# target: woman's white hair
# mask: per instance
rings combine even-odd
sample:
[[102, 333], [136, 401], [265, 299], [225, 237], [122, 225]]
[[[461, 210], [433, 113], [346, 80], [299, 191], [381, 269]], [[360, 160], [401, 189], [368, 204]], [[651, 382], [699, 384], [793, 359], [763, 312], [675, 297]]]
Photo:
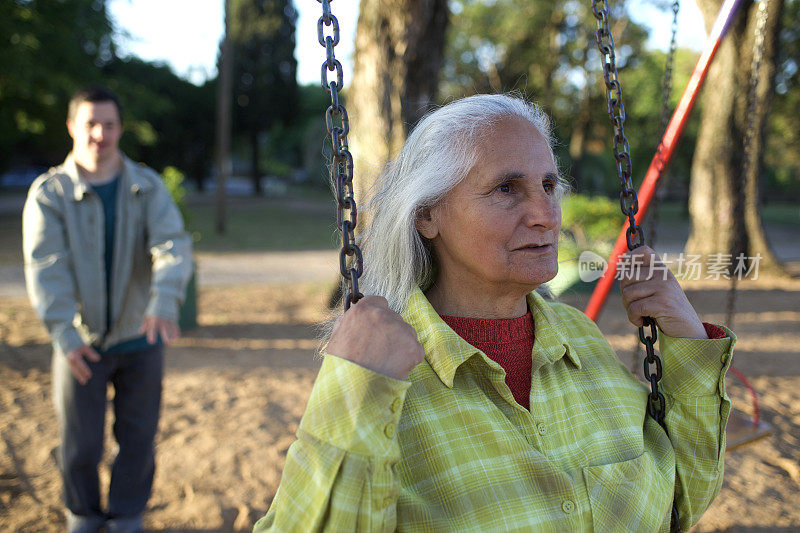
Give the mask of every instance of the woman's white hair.
[[[435, 206], [467, 175], [477, 160], [475, 147], [490, 128], [503, 118], [518, 117], [529, 121], [546, 139], [551, 155], [553, 142], [549, 118], [539, 106], [514, 95], [487, 95], [468, 96], [448, 104], [430, 113], [421, 120], [407, 139], [397, 158], [388, 163], [372, 189], [376, 192], [365, 210], [368, 224], [359, 243], [363, 253], [363, 274], [360, 280], [361, 291], [365, 294], [383, 296], [394, 311], [402, 314], [415, 287], [428, 288], [435, 279], [436, 266], [430, 242], [419, 234], [415, 226], [419, 211]], [[556, 192], [561, 195], [568, 190], [567, 182], [560, 177]]]

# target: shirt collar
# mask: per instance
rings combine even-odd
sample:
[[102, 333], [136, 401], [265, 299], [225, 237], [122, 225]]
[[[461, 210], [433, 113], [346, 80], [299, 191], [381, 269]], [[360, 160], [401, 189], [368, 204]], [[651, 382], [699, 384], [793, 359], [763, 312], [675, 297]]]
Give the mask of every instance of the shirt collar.
[[87, 193], [90, 187], [88, 183], [80, 177], [72, 152], [70, 152], [62, 165], [63, 170], [70, 179], [73, 186], [73, 201], [81, 201]]
[[[121, 183], [127, 183], [132, 193], [137, 194], [152, 187], [151, 183], [141, 176], [136, 164], [122, 153], [122, 170], [120, 175]], [[63, 169], [73, 183], [73, 199], [80, 202], [85, 196], [91, 186], [87, 181], [81, 178], [79, 173], [72, 153], [70, 153], [65, 160], [62, 166]]]
[[[482, 352], [457, 335], [441, 318], [419, 288], [415, 288], [403, 313], [403, 319], [417, 331], [419, 340], [425, 351], [426, 359], [441, 380], [447, 387], [452, 388], [455, 374], [458, 368], [474, 355]], [[527, 295], [528, 306], [532, 313], [535, 330], [535, 337], [532, 355], [534, 372], [544, 364], [551, 364], [566, 355], [577, 368], [581, 367], [579, 358], [564, 336], [562, 329], [564, 324], [559, 321], [551, 305], [540, 295], [534, 291]]]

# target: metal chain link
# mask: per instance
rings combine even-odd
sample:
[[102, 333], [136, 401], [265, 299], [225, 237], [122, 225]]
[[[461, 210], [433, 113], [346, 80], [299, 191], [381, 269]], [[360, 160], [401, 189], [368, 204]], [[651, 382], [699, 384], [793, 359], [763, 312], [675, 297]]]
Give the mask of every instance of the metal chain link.
[[[748, 90], [746, 124], [743, 140], [743, 154], [742, 171], [737, 186], [737, 194], [739, 198], [739, 204], [743, 203], [743, 190], [751, 168], [752, 144], [755, 133], [755, 126], [757, 106], [757, 92], [765, 38], [764, 31], [768, 16], [768, 0], [761, 0], [758, 7], [752, 58]], [[726, 325], [732, 329], [735, 313], [736, 295], [738, 277], [735, 272], [731, 272], [731, 283], [727, 297]], [[734, 247], [735, 254], [743, 253], [743, 237], [742, 232], [736, 232]], [[737, 258], [733, 258], [734, 265]], [[740, 206], [740, 211], [744, 210]]]
[[[659, 135], [663, 137], [669, 122], [671, 111], [670, 101], [672, 90], [673, 73], [677, 43], [678, 17], [680, 6], [679, 0], [674, 0], [671, 7], [673, 15], [671, 26], [671, 36], [662, 82], [662, 100], [659, 131]], [[660, 193], [663, 189], [667, 176], [666, 174], [656, 181], [655, 189], [650, 209], [647, 244], [652, 248], [656, 241], [656, 235], [659, 216]], [[663, 150], [663, 144], [659, 142], [658, 151]], [[668, 172], [664, 168], [662, 172]]]
[[[607, 111], [614, 130], [612, 141], [613, 154], [616, 161], [617, 171], [621, 186], [620, 203], [622, 213], [628, 217], [629, 225], [626, 238], [629, 249], [633, 249], [643, 244], [643, 232], [635, 220], [635, 215], [638, 211], [638, 198], [632, 182], [632, 168], [629, 143], [624, 134], [625, 111], [622, 96], [622, 89], [619, 82], [615, 59], [614, 41], [608, 25], [609, 13], [607, 0], [596, 0], [592, 0], [592, 7], [594, 15], [598, 21], [598, 29], [596, 33], [598, 48], [601, 53], [603, 62], [603, 72], [607, 95]], [[602, 1], [603, 8], [598, 8], [599, 1]]]
[[[629, 225], [626, 235], [628, 249], [632, 250], [643, 245], [644, 241], [643, 229], [635, 222], [635, 215], [638, 210], [638, 198], [631, 179], [632, 174], [629, 144], [624, 132], [625, 112], [621, 87], [616, 66], [615, 50], [613, 37], [609, 28], [609, 7], [608, 0], [591, 0], [592, 13], [597, 20], [596, 42], [602, 57], [607, 99], [607, 109], [614, 131], [612, 142], [613, 153], [617, 164], [617, 171], [621, 186], [620, 203], [622, 213], [628, 217]], [[655, 321], [650, 317], [645, 317], [643, 326], [639, 328], [639, 337], [646, 350], [646, 356], [644, 362], [644, 373], [651, 386], [651, 392], [648, 397], [647, 412], [653, 418], [667, 431], [664, 419], [666, 408], [665, 398], [658, 388], [662, 373], [662, 365], [654, 347], [657, 337], [657, 329]], [[677, 508], [673, 499], [671, 519], [671, 531], [680, 531]], [[651, 334], [645, 335], [645, 327], [649, 327]]]
[[[353, 176], [353, 158], [348, 146], [349, 120], [344, 104], [339, 102], [339, 92], [343, 87], [343, 68], [341, 62], [335, 58], [334, 47], [340, 42], [340, 33], [338, 20], [331, 12], [330, 4], [332, 0], [317, 0], [322, 6], [322, 14], [317, 23], [318, 42], [326, 49], [326, 59], [321, 68], [321, 86], [331, 94], [331, 105], [326, 109], [325, 119], [333, 150], [330, 172], [336, 186], [337, 216], [337, 226], [341, 232], [342, 242], [339, 258], [340, 272], [347, 289], [343, 297], [345, 310], [364, 296], [359, 292], [358, 279], [363, 272], [363, 258], [354, 234], [357, 224], [357, 209], [354, 197]], [[336, 79], [328, 81], [328, 72], [335, 72]], [[331, 28], [331, 35], [325, 35], [325, 27]]]
[[[662, 100], [659, 131], [662, 138], [669, 123], [671, 109], [670, 102], [672, 87], [672, 81], [677, 45], [678, 16], [680, 9], [679, 0], [674, 0], [671, 7], [673, 15], [671, 26], [671, 37], [665, 64], [665, 68], [662, 78]], [[659, 221], [660, 194], [669, 175], [665, 174], [656, 181], [655, 188], [648, 216], [648, 228], [646, 242], [649, 247], [654, 248], [657, 238], [657, 229]], [[634, 369], [638, 364], [639, 356], [642, 344], [636, 343], [632, 354]], [[660, 152], [663, 148], [663, 143], [659, 142], [657, 149]], [[669, 172], [662, 168], [661, 172]]]
[[673, 15], [671, 26], [671, 38], [666, 60], [665, 71], [662, 80], [662, 102], [660, 122], [660, 134], [663, 135], [669, 122], [671, 109], [670, 102], [672, 87], [673, 70], [677, 45], [678, 16], [680, 9], [680, 5], [679, 0], [674, 0], [671, 7]]

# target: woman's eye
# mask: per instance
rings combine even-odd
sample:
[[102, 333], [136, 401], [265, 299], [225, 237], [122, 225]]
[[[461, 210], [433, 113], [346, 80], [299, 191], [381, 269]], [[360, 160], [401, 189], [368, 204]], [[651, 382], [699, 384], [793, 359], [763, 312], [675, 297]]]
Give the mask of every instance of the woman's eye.
[[555, 191], [555, 183], [550, 180], [546, 180], [548, 181], [543, 182], [543, 187], [546, 193], [551, 194]]
[[499, 186], [498, 186], [497, 190], [505, 194], [512, 192], [513, 188], [513, 186], [509, 183], [505, 183]]

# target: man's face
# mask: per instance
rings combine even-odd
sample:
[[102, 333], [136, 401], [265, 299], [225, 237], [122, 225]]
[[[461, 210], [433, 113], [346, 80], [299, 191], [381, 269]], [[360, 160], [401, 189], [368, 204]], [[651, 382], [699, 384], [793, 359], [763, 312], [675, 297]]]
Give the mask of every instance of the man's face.
[[116, 105], [111, 101], [101, 101], [99, 102], [82, 102], [76, 108], [74, 117], [67, 122], [68, 131], [73, 140], [73, 154], [77, 161], [90, 161], [96, 163], [117, 155], [119, 141], [123, 131], [120, 117]]

